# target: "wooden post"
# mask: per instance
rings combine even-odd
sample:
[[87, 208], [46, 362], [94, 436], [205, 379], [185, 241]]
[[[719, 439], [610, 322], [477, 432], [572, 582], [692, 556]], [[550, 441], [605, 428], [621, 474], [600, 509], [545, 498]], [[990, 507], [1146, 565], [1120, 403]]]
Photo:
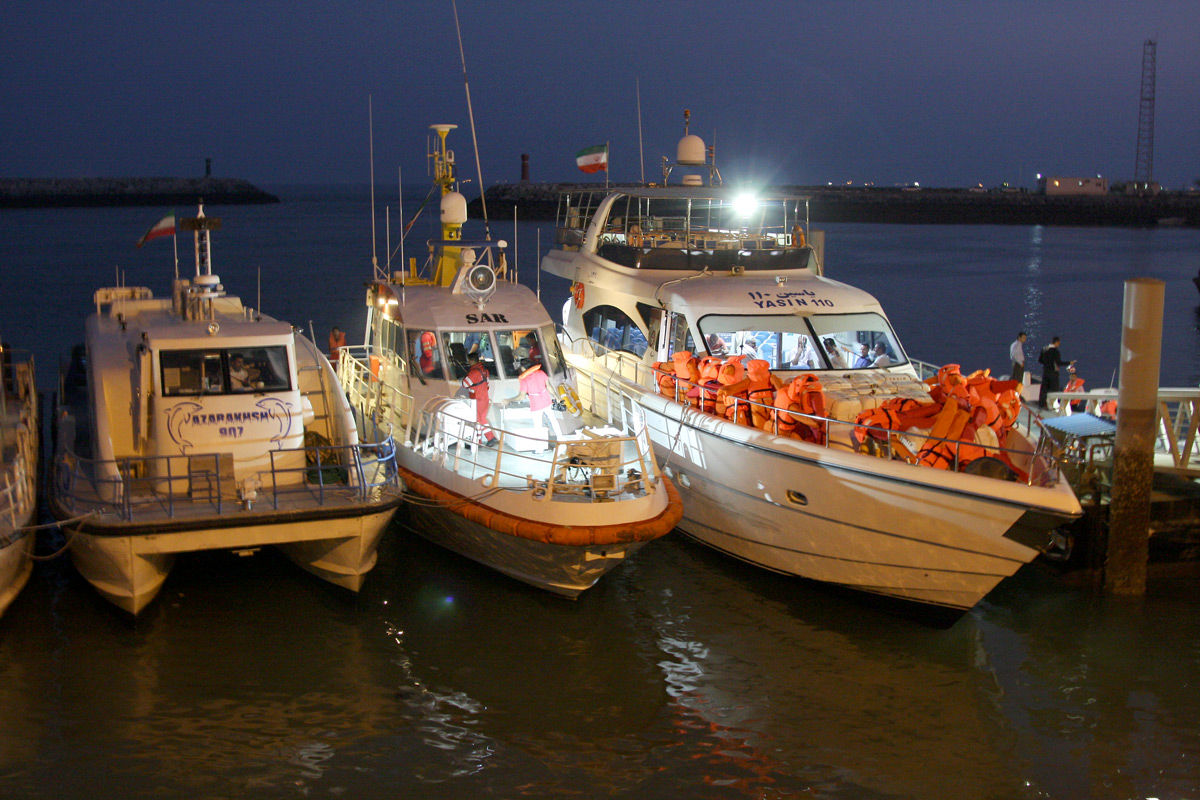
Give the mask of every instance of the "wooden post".
[[1146, 586], [1151, 493], [1153, 481], [1153, 454], [1156, 435], [1156, 415], [1159, 380], [1165, 284], [1160, 279], [1136, 278], [1125, 282], [1116, 440], [1114, 451], [1114, 471], [1105, 572], [1105, 591], [1110, 594], [1144, 595]]

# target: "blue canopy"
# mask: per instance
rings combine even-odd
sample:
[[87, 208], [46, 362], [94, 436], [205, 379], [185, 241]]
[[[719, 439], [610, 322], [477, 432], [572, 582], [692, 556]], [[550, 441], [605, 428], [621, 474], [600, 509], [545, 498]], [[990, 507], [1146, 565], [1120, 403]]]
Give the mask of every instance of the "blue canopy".
[[1048, 428], [1065, 433], [1072, 436], [1082, 437], [1108, 435], [1115, 435], [1116, 427], [1115, 423], [1088, 413], [1078, 413], [1065, 416], [1043, 417], [1041, 422]]

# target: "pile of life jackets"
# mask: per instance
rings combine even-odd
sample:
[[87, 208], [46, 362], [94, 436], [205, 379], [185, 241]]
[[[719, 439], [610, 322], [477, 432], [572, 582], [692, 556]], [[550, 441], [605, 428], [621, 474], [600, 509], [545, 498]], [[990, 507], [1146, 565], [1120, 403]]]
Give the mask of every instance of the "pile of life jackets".
[[705, 412], [766, 430], [772, 429], [774, 412], [770, 409], [783, 382], [771, 372], [769, 362], [741, 355], [722, 358], [711, 356], [696, 358], [689, 350], [674, 353], [670, 362], [655, 362], [653, 370], [660, 393]]
[[934, 377], [922, 382], [903, 374], [865, 376], [861, 373], [829, 374], [824, 382], [811, 372], [796, 376], [786, 383], [771, 372], [768, 361], [743, 356], [696, 358], [689, 350], [675, 353], [669, 362], [654, 362], [653, 370], [660, 393], [699, 410], [771, 433], [816, 443], [897, 456], [909, 462], [945, 469], [959, 468], [985, 455], [998, 459], [1023, 478], [1001, 448], [1021, 409], [1020, 382], [995, 380], [985, 368], [964, 376], [956, 363], [943, 366]]
[[855, 422], [871, 428], [855, 428], [853, 435], [858, 446], [883, 445], [882, 449], [913, 463], [945, 469], [959, 469], [977, 458], [990, 457], [1001, 460], [1020, 477], [1021, 473], [1001, 448], [1020, 411], [1020, 381], [992, 379], [987, 368], [963, 376], [958, 364], [947, 364], [926, 381], [930, 395], [924, 402], [909, 398], [893, 398], [859, 414]]

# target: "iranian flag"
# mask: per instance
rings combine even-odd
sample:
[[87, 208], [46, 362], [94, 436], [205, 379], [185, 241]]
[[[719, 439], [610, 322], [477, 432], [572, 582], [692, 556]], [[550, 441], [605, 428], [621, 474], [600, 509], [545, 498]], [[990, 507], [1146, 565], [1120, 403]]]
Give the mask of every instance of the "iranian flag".
[[578, 168], [585, 173], [595, 173], [601, 171], [607, 171], [608, 144], [583, 149], [576, 154], [576, 160]]
[[162, 218], [149, 229], [138, 241], [136, 246], [140, 247], [147, 242], [157, 238], [176, 234], [176, 219], [173, 212]]

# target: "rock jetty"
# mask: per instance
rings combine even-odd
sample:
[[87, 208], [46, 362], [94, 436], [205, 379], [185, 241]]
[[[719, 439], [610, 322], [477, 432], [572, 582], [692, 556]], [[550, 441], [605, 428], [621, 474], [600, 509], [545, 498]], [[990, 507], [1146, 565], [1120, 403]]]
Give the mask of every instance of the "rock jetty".
[[0, 208], [169, 205], [195, 204], [201, 198], [206, 204], [224, 205], [279, 203], [279, 198], [241, 179], [205, 177], [196, 178], [143, 177], [139, 178], [70, 178], [66, 179], [0, 178]]
[[[1200, 227], [1200, 192], [1163, 192], [1149, 197], [1111, 194], [1096, 196], [1050, 196], [1022, 191], [988, 191], [963, 189], [783, 186], [774, 189], [810, 197], [810, 218], [814, 222], [857, 222], [919, 224], [978, 224], [1120, 226], [1133, 227], [1174, 226]], [[604, 183], [516, 183], [491, 186], [486, 193], [489, 215], [496, 218], [511, 218], [514, 207], [523, 219], [554, 219], [561, 193], [604, 190]], [[473, 216], [481, 214], [478, 198], [469, 205]]]

